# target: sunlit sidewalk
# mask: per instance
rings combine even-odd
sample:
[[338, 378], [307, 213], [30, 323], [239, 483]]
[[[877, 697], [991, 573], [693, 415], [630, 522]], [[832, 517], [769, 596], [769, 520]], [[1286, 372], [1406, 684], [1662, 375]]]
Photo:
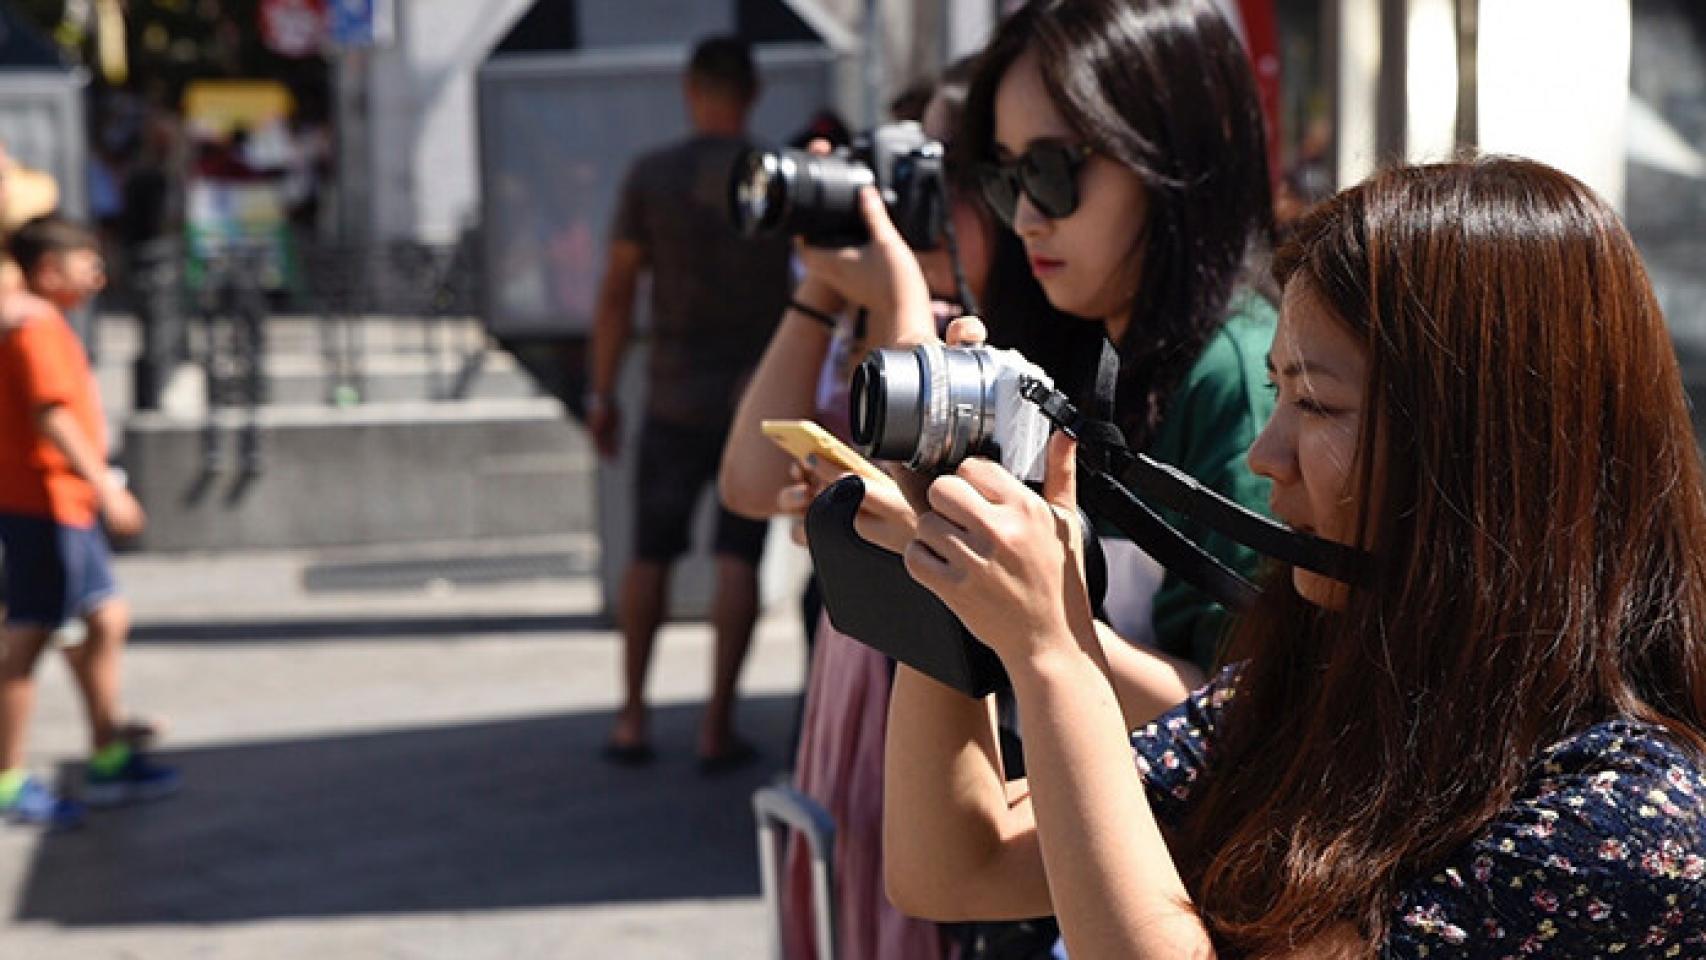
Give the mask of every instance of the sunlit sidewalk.
[[[711, 638], [705, 624], [671, 624], [661, 637], [653, 677], [659, 762], [642, 771], [612, 769], [596, 758], [616, 696], [620, 641], [597, 617], [597, 584], [576, 570], [586, 543], [547, 540], [444, 557], [430, 571], [414, 560], [431, 549], [335, 555], [279, 554], [191, 559], [122, 557], [118, 574], [135, 604], [138, 623], [127, 671], [129, 705], [170, 725], [162, 752], [186, 777], [183, 796], [154, 806], [103, 813], [81, 833], [47, 838], [19, 828], [0, 830], [0, 891], [10, 904], [0, 958], [535, 957], [757, 957], [766, 949], [749, 796], [778, 769], [793, 720], [804, 654], [795, 606], [782, 603], [762, 624], [746, 674], [740, 721], [765, 752], [764, 762], [720, 779], [701, 779], [693, 764], [694, 731], [709, 672]], [[31, 762], [42, 770], [70, 769], [82, 748], [83, 726], [63, 665], [44, 662]]]

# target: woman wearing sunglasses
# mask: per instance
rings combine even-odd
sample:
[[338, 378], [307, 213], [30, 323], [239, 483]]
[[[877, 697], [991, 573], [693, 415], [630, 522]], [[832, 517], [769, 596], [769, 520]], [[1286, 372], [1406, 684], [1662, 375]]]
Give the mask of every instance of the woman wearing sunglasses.
[[1239, 621], [1234, 650], [1243, 659], [1156, 723], [1128, 735], [1095, 643], [1076, 553], [1072, 443], [1057, 437], [1042, 498], [982, 460], [934, 483], [906, 564], [1002, 656], [1027, 719], [1028, 783], [1003, 782], [984, 707], [902, 668], [893, 696], [889, 758], [885, 848], [891, 892], [904, 910], [943, 918], [1057, 912], [1075, 957], [1706, 957], [1706, 502], [1700, 458], [1668, 332], [1634, 244], [1612, 211], [1577, 180], [1529, 160], [1492, 159], [1385, 172], [1312, 211], [1276, 260], [1285, 306], [1268, 364], [1280, 405], [1248, 457], [1273, 484], [1273, 510], [1286, 523], [1367, 552], [1366, 573], [1355, 585], [1276, 567], [1259, 606]]
[[[979, 59], [959, 139], [987, 206], [1020, 243], [997, 244], [983, 311], [990, 342], [1019, 349], [1050, 372], [1086, 406], [1103, 342], [1113, 343], [1121, 365], [1111, 412], [1130, 443], [1252, 509], [1266, 510], [1267, 483], [1249, 472], [1242, 456], [1271, 409], [1260, 365], [1273, 335], [1274, 307], [1246, 282], [1271, 237], [1272, 213], [1262, 120], [1251, 65], [1233, 30], [1210, 3], [1185, 0], [1034, 0], [1007, 18]], [[1170, 576], [1110, 529], [1103, 541], [1110, 563], [1109, 620], [1120, 635], [1170, 655], [1159, 674], [1148, 656], [1131, 659], [1148, 707], [1170, 706], [1216, 662], [1227, 617], [1207, 596]], [[880, 242], [860, 253], [807, 254], [813, 274], [862, 291], [888, 284], [878, 302], [894, 304], [899, 317], [887, 337], [906, 344], [933, 336], [916, 305], [922, 285], [903, 255]], [[1230, 541], [1171, 516], [1169, 520], [1235, 570], [1252, 575], [1256, 557]], [[980, 338], [985, 327], [972, 321], [954, 329], [958, 339]], [[872, 539], [898, 541], [892, 530], [872, 530]]]

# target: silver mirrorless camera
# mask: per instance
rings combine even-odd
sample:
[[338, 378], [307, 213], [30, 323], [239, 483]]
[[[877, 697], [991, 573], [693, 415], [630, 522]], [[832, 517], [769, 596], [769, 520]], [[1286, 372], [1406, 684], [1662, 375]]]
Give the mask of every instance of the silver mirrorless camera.
[[932, 473], [949, 473], [970, 455], [994, 458], [1021, 480], [1040, 483], [1043, 473], [1043, 455], [1052, 425], [1035, 405], [1019, 394], [1021, 380], [1028, 378], [1053, 386], [1047, 375], [1017, 351], [982, 346], [956, 348], [929, 342], [910, 349], [874, 349], [854, 373], [850, 397], [853, 439], [865, 454], [875, 459], [902, 461], [917, 471]]

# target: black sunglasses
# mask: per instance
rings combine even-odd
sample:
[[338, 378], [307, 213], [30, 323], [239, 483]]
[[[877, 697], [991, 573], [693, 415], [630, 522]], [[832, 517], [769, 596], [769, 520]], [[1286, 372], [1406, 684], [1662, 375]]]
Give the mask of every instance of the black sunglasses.
[[1000, 219], [1009, 226], [1013, 225], [1021, 192], [1042, 215], [1050, 219], [1060, 219], [1072, 214], [1079, 204], [1078, 175], [1094, 149], [1086, 144], [1071, 145], [1050, 141], [1035, 143], [1021, 155], [1007, 161], [979, 163], [975, 169], [984, 199]]

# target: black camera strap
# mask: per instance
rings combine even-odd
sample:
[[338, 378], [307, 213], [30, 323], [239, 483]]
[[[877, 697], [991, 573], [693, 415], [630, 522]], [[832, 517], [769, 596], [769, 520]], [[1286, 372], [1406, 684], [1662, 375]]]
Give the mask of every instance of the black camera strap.
[[[1362, 551], [1312, 535], [1299, 533], [1218, 494], [1178, 469], [1131, 450], [1119, 428], [1109, 420], [1084, 417], [1065, 395], [1037, 380], [1027, 378], [1021, 383], [1020, 394], [1035, 404], [1060, 429], [1080, 441], [1078, 494], [1084, 505], [1117, 527], [1157, 562], [1230, 609], [1246, 609], [1258, 596], [1257, 588], [1163, 520], [1145, 500], [1184, 515], [1267, 556], [1348, 583], [1356, 583], [1371, 565]], [[1106, 350], [1098, 371], [1098, 396], [1102, 393], [1109, 366]]]

